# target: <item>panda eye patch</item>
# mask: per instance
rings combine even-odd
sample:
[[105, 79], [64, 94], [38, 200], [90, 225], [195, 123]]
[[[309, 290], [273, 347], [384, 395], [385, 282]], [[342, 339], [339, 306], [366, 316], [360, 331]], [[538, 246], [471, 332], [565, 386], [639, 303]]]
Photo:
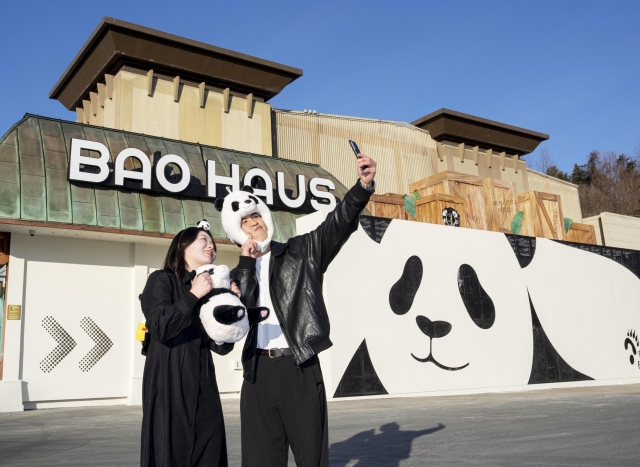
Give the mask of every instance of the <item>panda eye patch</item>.
[[402, 275], [398, 281], [390, 288], [389, 299], [390, 306], [393, 312], [398, 315], [406, 314], [410, 309], [413, 303], [416, 294], [420, 286], [423, 273], [423, 267], [422, 262], [418, 256], [411, 256], [406, 262]]
[[459, 267], [457, 281], [460, 294], [466, 309], [473, 322], [481, 329], [488, 329], [493, 326], [495, 319], [495, 307], [490, 297], [482, 287], [475, 271], [470, 265], [464, 264]]

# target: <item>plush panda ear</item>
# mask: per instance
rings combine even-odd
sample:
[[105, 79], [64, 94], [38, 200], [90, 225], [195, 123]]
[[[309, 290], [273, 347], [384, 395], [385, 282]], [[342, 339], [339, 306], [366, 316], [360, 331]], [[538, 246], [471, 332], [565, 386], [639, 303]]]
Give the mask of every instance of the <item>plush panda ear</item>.
[[214, 201], [214, 206], [218, 212], [221, 212], [223, 207], [224, 202], [224, 198], [216, 198], [215, 203]]
[[254, 193], [254, 189], [251, 186], [245, 185], [241, 188], [241, 191], [244, 191], [252, 194]]

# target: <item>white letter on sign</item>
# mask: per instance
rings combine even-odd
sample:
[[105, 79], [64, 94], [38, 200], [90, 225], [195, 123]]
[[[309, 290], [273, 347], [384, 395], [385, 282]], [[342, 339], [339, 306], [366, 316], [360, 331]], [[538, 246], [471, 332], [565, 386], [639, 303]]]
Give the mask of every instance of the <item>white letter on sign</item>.
[[216, 175], [215, 167], [216, 163], [212, 160], [207, 160], [207, 196], [214, 198], [216, 197], [216, 187], [218, 184], [230, 186], [232, 187], [232, 191], [239, 191], [240, 187], [239, 166], [236, 164], [231, 164], [231, 177]]
[[273, 205], [273, 190], [272, 181], [268, 174], [264, 171], [258, 168], [252, 168], [246, 172], [243, 182], [245, 186], [251, 186], [252, 179], [255, 177], [259, 177], [263, 179], [265, 183], [265, 189], [254, 188], [253, 194], [258, 196], [262, 196], [266, 197], [266, 204]]
[[326, 191], [318, 190], [317, 186], [324, 186], [331, 190], [335, 190], [335, 185], [331, 180], [319, 178], [312, 178], [309, 183], [309, 188], [312, 196], [321, 199], [326, 199], [330, 202], [327, 204], [321, 203], [312, 198], [311, 203], [312, 207], [317, 210], [323, 210], [332, 211], [336, 205], [336, 201], [334, 195]]
[[[156, 177], [161, 186], [166, 190], [172, 193], [178, 193], [184, 191], [189, 186], [191, 177], [190, 169], [186, 161], [176, 155], [170, 154], [162, 157], [158, 162], [156, 166]], [[169, 163], [174, 163], [180, 168], [182, 177], [180, 182], [174, 184], [166, 179], [165, 174], [165, 168]]]
[[[145, 189], [151, 189], [151, 164], [149, 159], [141, 150], [134, 148], [128, 148], [121, 151], [116, 158], [114, 170], [115, 174], [115, 186], [124, 186], [124, 178], [142, 181], [142, 187]], [[139, 160], [142, 166], [142, 172], [127, 170], [124, 167], [124, 162], [128, 157], [133, 157]]]
[[[79, 181], [93, 183], [103, 183], [109, 176], [109, 169], [108, 165], [109, 159], [109, 152], [106, 146], [101, 143], [77, 139], [73, 138], [71, 142], [71, 152], [69, 166], [69, 179]], [[82, 149], [100, 152], [100, 158], [89, 157], [80, 155]], [[79, 169], [81, 164], [98, 168], [100, 172], [96, 173], [83, 172]]]
[[297, 179], [297, 190], [298, 196], [294, 199], [289, 199], [285, 191], [284, 172], [277, 172], [276, 176], [277, 182], [278, 194], [281, 200], [284, 205], [290, 208], [299, 208], [304, 204], [306, 192], [305, 191], [305, 178], [303, 174], [298, 174]]

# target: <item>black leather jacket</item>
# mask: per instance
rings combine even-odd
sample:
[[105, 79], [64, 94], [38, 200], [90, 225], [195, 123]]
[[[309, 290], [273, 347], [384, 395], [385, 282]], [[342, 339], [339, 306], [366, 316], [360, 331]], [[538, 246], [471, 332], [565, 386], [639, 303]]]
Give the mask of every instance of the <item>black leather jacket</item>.
[[[357, 230], [360, 215], [372, 194], [357, 182], [346, 194], [344, 198], [326, 218], [319, 227], [309, 233], [291, 238], [285, 243], [271, 241], [270, 278], [270, 295], [275, 313], [281, 325], [283, 333], [293, 354], [294, 360], [298, 366], [332, 345], [329, 336], [330, 324], [322, 293], [323, 274], [351, 234]], [[242, 294], [242, 300], [247, 307], [257, 306], [259, 293], [255, 258], [241, 256], [237, 267], [231, 273]], [[244, 378], [251, 383], [255, 382], [255, 370], [257, 362], [257, 326], [253, 326], [250, 330], [245, 343], [242, 356]]]

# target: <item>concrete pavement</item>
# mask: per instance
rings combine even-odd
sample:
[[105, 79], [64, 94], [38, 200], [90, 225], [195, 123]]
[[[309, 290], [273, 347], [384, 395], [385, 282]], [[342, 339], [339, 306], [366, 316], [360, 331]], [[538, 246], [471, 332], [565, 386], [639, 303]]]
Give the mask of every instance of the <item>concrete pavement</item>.
[[[637, 434], [640, 430], [640, 385], [615, 386], [549, 390], [485, 395], [336, 401], [329, 403], [331, 458], [332, 466], [506, 466], [640, 466], [640, 451]], [[0, 414], [0, 465], [5, 467], [22, 466], [138, 466], [141, 411], [139, 407], [114, 406], [105, 407], [39, 410], [20, 413]], [[224, 400], [223, 404], [227, 430], [230, 465], [240, 466], [240, 432], [238, 400]]]

